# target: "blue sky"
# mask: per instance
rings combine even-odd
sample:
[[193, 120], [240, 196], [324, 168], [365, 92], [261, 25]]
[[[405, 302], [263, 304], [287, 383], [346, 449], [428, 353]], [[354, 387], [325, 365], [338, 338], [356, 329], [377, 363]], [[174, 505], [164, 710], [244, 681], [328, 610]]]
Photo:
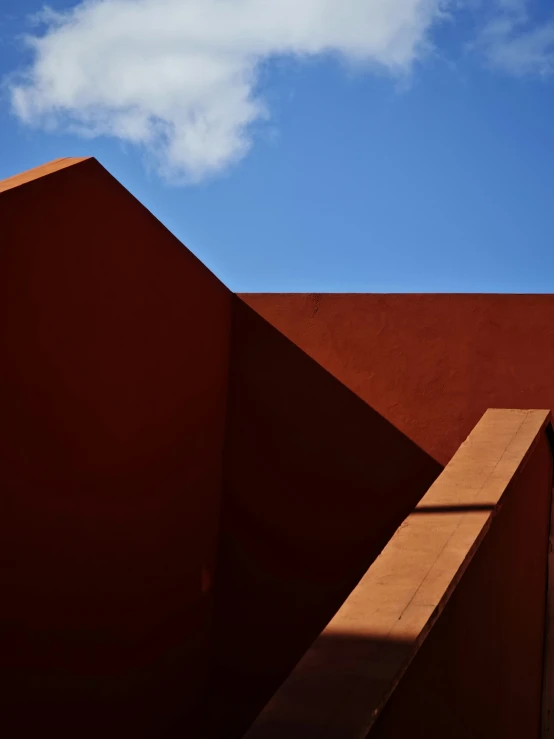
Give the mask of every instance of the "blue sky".
[[[0, 179], [61, 156], [93, 155], [230, 287], [238, 291], [491, 292], [554, 292], [554, 7], [546, 0], [302, 0], [91, 0], [87, 4], [52, 0], [50, 12], [35, 20], [44, 5], [34, 0], [3, 0], [0, 16]], [[23, 42], [23, 34], [35, 36], [36, 43]]]

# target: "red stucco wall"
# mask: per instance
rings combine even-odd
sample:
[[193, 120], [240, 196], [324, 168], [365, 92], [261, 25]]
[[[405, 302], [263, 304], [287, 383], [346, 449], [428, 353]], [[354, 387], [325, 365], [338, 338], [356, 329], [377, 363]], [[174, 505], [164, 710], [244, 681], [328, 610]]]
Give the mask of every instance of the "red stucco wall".
[[543, 432], [539, 441], [523, 470], [515, 477], [503, 499], [502, 507], [442, 614], [393, 694], [378, 722], [369, 735], [373, 739], [397, 739], [401, 737], [471, 739], [538, 737], [540, 725], [547, 554], [552, 476], [552, 460], [546, 436]]
[[[252, 309], [231, 294], [93, 159], [50, 167], [45, 177], [22, 176], [0, 190], [0, 339], [4, 353], [0, 369], [0, 477], [2, 484], [0, 543], [3, 648], [0, 655], [2, 729], [13, 738], [52, 732], [59, 737], [173, 736], [191, 730], [187, 710], [196, 703], [194, 736], [238, 738], [309, 645], [487, 407], [554, 407], [553, 297], [547, 296], [245, 296]], [[213, 580], [217, 599], [211, 636]]]
[[340, 605], [399, 524], [437, 476], [442, 467], [238, 299], [234, 305], [224, 482], [224, 500], [216, 588], [214, 663], [204, 726], [205, 735], [230, 738], [242, 733]]
[[242, 295], [245, 301], [360, 397], [442, 464], [446, 464], [487, 408], [554, 408], [554, 295], [265, 295]]
[[231, 294], [94, 160], [88, 160], [0, 193], [0, 344], [0, 473], [2, 490], [0, 524], [1, 593], [0, 722], [5, 737], [155, 737], [188, 705], [202, 681], [206, 630], [210, 613], [220, 489], [226, 395]]

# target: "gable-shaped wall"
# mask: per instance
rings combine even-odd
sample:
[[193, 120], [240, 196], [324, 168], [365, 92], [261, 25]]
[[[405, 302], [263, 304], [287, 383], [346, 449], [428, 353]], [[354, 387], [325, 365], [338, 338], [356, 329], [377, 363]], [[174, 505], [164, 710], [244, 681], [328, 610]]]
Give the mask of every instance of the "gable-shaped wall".
[[47, 733], [61, 737], [158, 736], [177, 709], [184, 711], [201, 685], [214, 571], [225, 413], [231, 297], [229, 291], [94, 160], [62, 161], [6, 182], [0, 193], [0, 435], [2, 603], [0, 622], [3, 636], [0, 663], [2, 731], [7, 737], [26, 737]]

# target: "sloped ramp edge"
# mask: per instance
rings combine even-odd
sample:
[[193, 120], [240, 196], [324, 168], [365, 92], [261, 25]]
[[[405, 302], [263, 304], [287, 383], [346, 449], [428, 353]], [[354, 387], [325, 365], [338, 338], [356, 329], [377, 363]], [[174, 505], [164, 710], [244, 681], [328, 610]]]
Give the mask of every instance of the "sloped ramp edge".
[[[551, 415], [547, 410], [496, 410], [488, 410], [414, 511], [403, 523], [346, 601], [245, 735], [245, 739], [355, 739], [377, 736], [398, 736], [386, 728], [382, 733], [377, 722], [419, 651], [436, 624], [504, 504], [508, 492], [517, 482], [539, 443], [547, 450], [546, 431]], [[550, 493], [552, 466], [548, 451], [543, 451], [540, 475]], [[523, 488], [516, 491], [528, 506], [529, 484], [524, 480]], [[537, 634], [535, 640], [542, 645], [542, 634]], [[542, 528], [548, 531], [548, 520]]]

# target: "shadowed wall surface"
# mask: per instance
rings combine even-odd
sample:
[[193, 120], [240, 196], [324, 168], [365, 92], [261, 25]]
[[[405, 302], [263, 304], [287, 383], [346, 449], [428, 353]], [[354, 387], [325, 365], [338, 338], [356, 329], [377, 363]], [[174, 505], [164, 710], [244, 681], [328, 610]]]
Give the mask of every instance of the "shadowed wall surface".
[[554, 295], [398, 295], [352, 294], [295, 295], [261, 294], [239, 296], [350, 389], [442, 464], [446, 464], [487, 408], [554, 408]]
[[15, 738], [47, 734], [61, 737], [158, 737], [177, 710], [185, 711], [202, 682], [205, 643], [210, 614], [221, 479], [228, 359], [231, 295], [174, 237], [93, 159], [72, 163], [60, 162], [13, 181], [0, 194], [0, 340], [4, 352], [0, 369], [0, 465], [2, 480], [0, 546], [2, 596], [0, 672], [0, 711], [3, 734]]
[[208, 693], [214, 702], [208, 712], [216, 722], [206, 734], [224, 738], [239, 737], [334, 613], [400, 523], [443, 468], [241, 301], [234, 303], [224, 480], [224, 497], [216, 591], [214, 670]]
[[543, 432], [525, 467], [512, 482], [486, 536], [439, 619], [385, 708], [377, 724], [369, 734], [370, 739], [394, 739], [401, 737], [474, 739], [538, 737], [540, 728], [547, 555], [552, 477], [551, 449]]

